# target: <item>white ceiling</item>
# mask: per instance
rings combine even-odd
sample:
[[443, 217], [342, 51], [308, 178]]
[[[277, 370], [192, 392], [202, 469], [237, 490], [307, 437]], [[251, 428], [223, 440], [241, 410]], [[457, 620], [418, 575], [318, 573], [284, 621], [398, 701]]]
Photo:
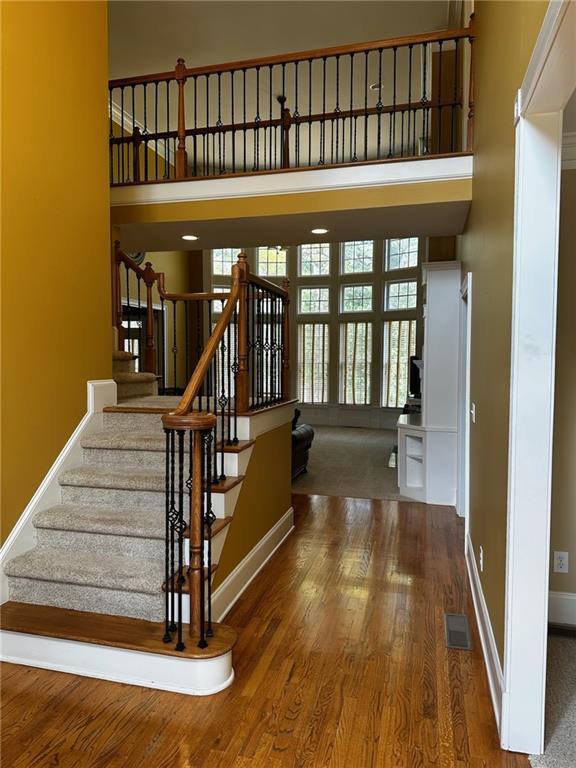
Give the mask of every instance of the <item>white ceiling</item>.
[[[168, 222], [124, 225], [120, 227], [120, 237], [123, 247], [129, 251], [152, 251], [193, 250], [221, 247], [253, 247], [261, 245], [295, 245], [308, 242], [321, 241], [339, 242], [358, 239], [380, 239], [396, 236], [444, 236], [460, 234], [463, 230], [470, 205], [468, 200], [456, 202], [327, 212], [203, 221], [183, 222]], [[311, 235], [310, 229], [321, 227], [329, 229], [329, 234], [322, 236]], [[194, 234], [199, 237], [199, 241], [189, 242], [182, 240], [183, 234]]]
[[360, 0], [331, 1], [327, 0], [269, 0], [246, 2], [242, 0], [213, 0], [207, 2], [160, 0], [109, 0], [109, 70], [111, 79], [172, 70], [178, 57], [183, 57], [188, 67], [222, 63], [236, 60], [426, 32], [447, 28], [451, 3], [447, 0], [382, 0], [367, 2]]

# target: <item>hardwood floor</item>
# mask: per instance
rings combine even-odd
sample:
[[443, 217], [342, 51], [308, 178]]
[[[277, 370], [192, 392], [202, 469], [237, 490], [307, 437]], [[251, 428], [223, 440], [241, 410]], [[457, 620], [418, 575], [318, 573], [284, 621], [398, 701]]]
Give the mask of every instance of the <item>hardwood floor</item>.
[[[297, 529], [244, 594], [225, 620], [240, 633], [234, 653], [236, 680], [225, 692], [201, 699], [6, 664], [2, 666], [2, 764], [14, 768], [67, 767], [82, 768], [223, 768], [328, 766], [334, 768], [530, 768], [526, 757], [500, 751], [463, 562], [463, 526], [451, 509], [414, 504], [313, 496], [294, 496]], [[473, 627], [473, 651], [447, 651], [444, 641], [443, 612], [467, 612]]]

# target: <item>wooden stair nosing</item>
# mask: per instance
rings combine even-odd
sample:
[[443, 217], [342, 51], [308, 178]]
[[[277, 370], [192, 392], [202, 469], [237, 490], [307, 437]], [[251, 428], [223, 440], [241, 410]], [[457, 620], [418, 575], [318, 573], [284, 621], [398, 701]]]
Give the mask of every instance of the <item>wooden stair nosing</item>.
[[9, 601], [0, 606], [0, 630], [93, 644], [189, 659], [208, 659], [223, 655], [232, 649], [237, 639], [237, 633], [229, 626], [213, 622], [214, 637], [208, 639], [209, 646], [204, 649], [198, 648], [194, 639], [190, 638], [185, 628], [184, 642], [187, 647], [182, 651], [176, 651], [171, 643], [164, 643], [162, 639], [164, 634], [164, 623], [124, 617]]
[[[185, 575], [185, 580], [182, 585], [182, 594], [189, 594], [190, 585], [188, 577], [188, 570], [186, 570]], [[212, 577], [216, 571], [218, 567], [218, 563], [211, 563], [210, 574]], [[207, 580], [208, 578], [208, 568], [204, 566], [204, 579]], [[166, 582], [163, 582], [162, 589], [165, 593], [166, 589]], [[179, 590], [175, 590], [176, 592]]]

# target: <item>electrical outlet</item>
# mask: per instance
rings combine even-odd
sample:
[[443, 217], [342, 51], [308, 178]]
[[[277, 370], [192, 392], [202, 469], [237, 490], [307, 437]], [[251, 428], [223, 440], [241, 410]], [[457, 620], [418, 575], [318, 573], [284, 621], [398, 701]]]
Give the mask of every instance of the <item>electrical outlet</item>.
[[475, 403], [471, 403], [470, 414], [472, 423], [476, 423], [476, 407]]
[[480, 571], [483, 572], [484, 568], [484, 557], [483, 548], [484, 547], [480, 546], [479, 551], [479, 561]]
[[554, 565], [553, 569], [555, 573], [569, 573], [569, 553], [560, 551], [554, 551]]

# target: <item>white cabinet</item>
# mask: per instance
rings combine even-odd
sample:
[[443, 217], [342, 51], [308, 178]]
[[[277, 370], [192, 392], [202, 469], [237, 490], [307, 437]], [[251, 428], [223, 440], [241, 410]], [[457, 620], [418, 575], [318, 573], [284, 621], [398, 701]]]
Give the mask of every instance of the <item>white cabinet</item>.
[[398, 468], [400, 493], [409, 498], [434, 504], [454, 505], [456, 501], [457, 465], [459, 319], [460, 305], [461, 265], [457, 261], [428, 263], [423, 268], [426, 293], [424, 330], [422, 392], [422, 415], [402, 415], [398, 421]]

